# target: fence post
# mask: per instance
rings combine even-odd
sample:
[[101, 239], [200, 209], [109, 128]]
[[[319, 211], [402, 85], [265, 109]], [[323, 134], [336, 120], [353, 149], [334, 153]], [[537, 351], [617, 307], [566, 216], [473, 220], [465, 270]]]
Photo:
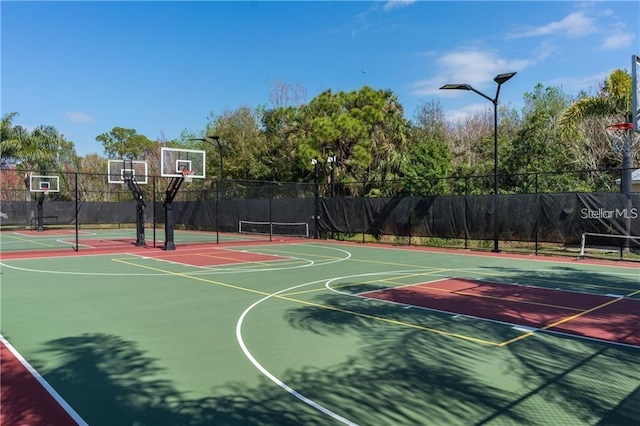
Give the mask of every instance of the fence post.
[[152, 211], [153, 233], [153, 246], [155, 249], [156, 245], [156, 230], [157, 226], [156, 211], [156, 176], [152, 176], [152, 194], [153, 192], [152, 200], [152, 204], [153, 206]]
[[[538, 215], [536, 215], [535, 228], [534, 233], [535, 231], [535, 253], [536, 257], [538, 255], [539, 247], [538, 234], [538, 230], [539, 224]], [[537, 197], [539, 201], [538, 194], [539, 188], [538, 184], [538, 180], [539, 172], [535, 172], [534, 179], [535, 177], [535, 192], [537, 196]]]
[[216, 191], [215, 192], [216, 199], [215, 202], [215, 217], [216, 239], [216, 244], [219, 244], [219, 193], [221, 178], [219, 180], [215, 182]]
[[79, 196], [78, 183], [78, 174], [76, 171], [75, 176], [75, 196], [74, 194], [75, 202], [75, 244], [74, 251], [78, 252], [79, 248], [79, 214], [78, 210], [79, 206], [78, 200]]
[[273, 191], [272, 184], [270, 181], [268, 184], [269, 210], [269, 218], [270, 228], [269, 237], [269, 241], [272, 242], [272, 233], [273, 235], [272, 228], [273, 224], [272, 215], [272, 209]]

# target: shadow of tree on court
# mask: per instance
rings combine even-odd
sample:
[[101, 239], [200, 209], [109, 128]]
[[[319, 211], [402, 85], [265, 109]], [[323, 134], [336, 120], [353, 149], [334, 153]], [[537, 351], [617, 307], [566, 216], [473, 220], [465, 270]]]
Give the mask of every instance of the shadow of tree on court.
[[[596, 418], [599, 425], [635, 425], [640, 417], [640, 348], [572, 338], [537, 332], [535, 338], [529, 338], [507, 346], [513, 357], [508, 366], [511, 372], [529, 383], [536, 384], [530, 391], [507, 406], [503, 411], [523, 411], [532, 405], [527, 399], [538, 400], [572, 414], [586, 424], [593, 424]], [[602, 295], [609, 294], [629, 294], [640, 289], [639, 274], [637, 270], [618, 270], [613, 274], [569, 266], [554, 266], [546, 269], [529, 270], [512, 267], [489, 268], [492, 272], [509, 276], [509, 280], [524, 284]], [[596, 328], [605, 323], [609, 332], [614, 334], [621, 342], [633, 336], [635, 342], [640, 334], [640, 325], [637, 321], [638, 313], [633, 313], [635, 303], [640, 309], [640, 301], [623, 300], [612, 304], [602, 318], [594, 317], [589, 323]], [[480, 424], [486, 424], [495, 417], [490, 416]], [[602, 305], [602, 300], [596, 300], [594, 306]], [[543, 422], [549, 423], [551, 419], [543, 417]], [[561, 306], [563, 301], [557, 300]]]
[[[614, 298], [602, 299], [602, 295], [633, 295], [631, 299], [618, 300], [609, 305], [598, 309], [592, 314], [582, 318], [583, 323], [588, 324], [595, 329], [606, 324], [607, 331], [615, 336], [618, 343], [637, 344], [640, 340], [640, 294], [632, 294], [640, 290], [640, 271], [631, 269], [620, 274], [607, 274], [602, 272], [592, 271], [565, 266], [555, 266], [549, 269], [534, 271], [523, 270], [513, 267], [489, 268], [495, 272], [508, 276], [510, 281], [526, 285], [534, 285], [551, 289], [561, 289], [566, 291], [553, 302], [561, 306], [567, 298], [578, 299], [572, 292], [589, 293], [578, 297], [586, 304], [579, 309], [587, 309], [601, 305]], [[549, 303], [549, 296], [541, 293], [540, 302]], [[597, 295], [590, 299], [589, 294]], [[569, 306], [573, 300], [568, 300]]]
[[626, 271], [620, 268], [624, 273], [609, 274], [595, 270], [586, 270], [583, 265], [579, 268], [569, 266], [555, 265], [550, 268], [531, 269], [514, 267], [503, 267], [495, 266], [478, 268], [484, 270], [487, 276], [508, 276], [510, 281], [525, 285], [534, 285], [542, 287], [555, 288], [560, 287], [567, 290], [600, 294], [613, 293], [619, 294], [624, 291], [631, 292], [640, 290], [640, 271], [632, 269]]
[[[401, 324], [444, 330], [451, 329], [449, 316], [420, 309], [407, 309], [403, 306], [336, 295], [323, 295], [313, 301], [336, 309], [320, 310], [309, 305], [288, 310], [287, 319], [293, 327], [321, 335], [342, 334], [356, 335], [361, 348], [357, 357], [348, 360], [360, 369], [358, 377], [348, 377], [349, 382], [343, 384], [347, 394], [339, 396], [358, 409], [354, 417], [360, 424], [380, 424], [380, 419], [387, 419], [382, 424], [471, 424], [508, 404], [514, 397], [511, 389], [495, 386], [486, 377], [482, 370], [487, 367], [486, 361], [500, 356], [501, 348], [410, 327], [397, 327]], [[501, 341], [503, 337], [490, 330], [485, 330], [478, 337], [478, 329], [458, 324], [455, 332], [489, 341]], [[512, 421], [526, 423], [527, 416], [515, 413], [511, 417]], [[364, 386], [361, 394], [358, 390], [358, 386]], [[374, 400], [376, 405], [366, 406]]]
[[[559, 408], [558, 412], [570, 412], [585, 424], [593, 424], [596, 418], [599, 425], [635, 425], [640, 417], [640, 349], [621, 347], [593, 342], [581, 341], [568, 337], [541, 335], [531, 339], [527, 339], [507, 347], [514, 356], [509, 365], [510, 371], [530, 383], [537, 385], [504, 408], [503, 411], [520, 411], [529, 409], [533, 404], [527, 399], [537, 400]], [[544, 420], [548, 423], [553, 419], [551, 411]], [[490, 416], [480, 424], [487, 424], [496, 416]], [[560, 418], [555, 412], [555, 420]]]
[[[178, 391], [172, 383], [162, 378], [165, 373], [156, 360], [147, 356], [133, 343], [118, 337], [101, 334], [92, 334], [49, 341], [42, 353], [58, 365], [54, 368], [39, 368], [54, 388], [64, 390], [63, 396], [90, 425], [144, 425], [322, 425], [332, 423], [327, 416], [304, 405], [266, 379], [261, 379], [260, 384], [252, 387], [241, 383], [230, 383], [212, 389], [212, 397], [191, 399], [187, 393]], [[340, 412], [339, 414], [360, 424], [422, 424], [429, 418], [431, 424], [456, 424], [453, 420], [459, 419], [459, 424], [466, 424], [464, 419], [479, 414], [474, 407], [497, 407], [506, 396], [499, 390], [477, 385], [470, 375], [462, 374], [456, 361], [443, 366], [441, 354], [424, 351], [425, 335], [415, 332], [398, 336], [390, 329], [389, 338], [401, 346], [380, 351], [378, 346], [365, 349], [362, 354], [328, 368], [309, 367], [298, 370], [289, 369], [281, 379], [302, 394]], [[454, 356], [469, 358], [475, 355], [461, 351]], [[446, 355], [451, 358], [451, 350]]]
[[[502, 422], [514, 424], [575, 424], [576, 420], [589, 424], [632, 424], [640, 415], [640, 350], [540, 333], [502, 348], [432, 331], [444, 330], [484, 341], [501, 342], [514, 335], [509, 327], [486, 322], [473, 321], [437, 312], [336, 294], [318, 293], [312, 301], [335, 309], [320, 309], [316, 306], [293, 304], [284, 311], [285, 320], [294, 329], [318, 335], [319, 342], [332, 342], [320, 336], [351, 338], [351, 354], [327, 367], [311, 366], [287, 369], [277, 376], [294, 390], [360, 425], [480, 425]], [[39, 369], [55, 389], [64, 390], [63, 395], [91, 425], [323, 425], [333, 423], [327, 416], [307, 406], [265, 378], [252, 387], [240, 381], [213, 387], [207, 397], [198, 398], [166, 379], [170, 373], [160, 367], [160, 362], [137, 347], [135, 343], [114, 335], [87, 334], [47, 342], [41, 355], [49, 361]], [[607, 278], [566, 268], [536, 273], [536, 280], [543, 282], [606, 282]], [[508, 276], [515, 282], [531, 282], [531, 272], [509, 267]], [[254, 368], [242, 358], [240, 368]], [[216, 366], [212, 365], [207, 374], [214, 375]], [[625, 278], [621, 285], [632, 284]]]
[[[421, 413], [421, 419], [430, 419], [430, 424], [451, 424], [451, 415], [462, 424], [488, 424], [495, 420], [526, 424], [575, 424], [576, 418], [586, 424], [635, 424], [640, 415], [640, 349], [541, 333], [501, 348], [493, 347], [411, 328], [393, 326], [400, 323], [416, 325], [442, 330], [453, 330], [458, 334], [496, 342], [504, 341], [508, 326], [476, 321], [464, 324], [451, 315], [376, 301], [364, 301], [360, 298], [322, 294], [313, 301], [335, 309], [318, 309], [307, 305], [288, 310], [287, 319], [293, 327], [321, 335], [344, 334], [354, 335], [364, 342], [359, 361], [360, 365], [371, 365], [371, 391], [390, 401], [403, 401], [402, 392], [419, 397], [416, 404], [403, 399], [414, 413]], [[519, 283], [544, 282], [551, 288], [562, 287], [577, 290], [581, 282], [600, 286], [612, 278], [607, 275], [561, 267], [548, 272], [538, 271], [532, 280], [532, 271], [507, 267], [510, 281]], [[639, 288], [632, 276], [616, 280], [616, 285], [625, 288]], [[620, 325], [619, 333], [638, 333], [638, 324]], [[384, 318], [390, 327], [381, 326], [376, 318]], [[358, 282], [340, 282], [341, 288]], [[608, 293], [605, 287], [599, 293]]]
[[[172, 382], [162, 379], [166, 372], [158, 366], [158, 361], [145, 355], [134, 343], [116, 336], [101, 334], [88, 334], [65, 338], [48, 342], [42, 352], [47, 358], [55, 361], [58, 367], [47, 369], [43, 367], [38, 368], [54, 388], [64, 390], [63, 396], [90, 425], [263, 425], [267, 424], [280, 425], [320, 424], [318, 412], [302, 411], [292, 403], [292, 397], [265, 380], [257, 387], [253, 388], [240, 384], [231, 384], [214, 390], [213, 394], [220, 395], [204, 398], [190, 398], [187, 393], [178, 391]], [[301, 380], [310, 380], [304, 372]]]

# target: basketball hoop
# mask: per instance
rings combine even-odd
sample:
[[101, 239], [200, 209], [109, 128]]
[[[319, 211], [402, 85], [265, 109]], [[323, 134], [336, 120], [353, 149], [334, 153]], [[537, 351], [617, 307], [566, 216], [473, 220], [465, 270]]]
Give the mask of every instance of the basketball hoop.
[[193, 181], [193, 178], [194, 172], [190, 170], [183, 170], [182, 173], [185, 182], [189, 183]]
[[618, 124], [613, 124], [606, 127], [606, 131], [610, 137], [613, 151], [619, 153], [623, 152], [626, 146], [631, 147], [637, 142], [638, 136], [633, 134], [633, 123], [616, 123]]
[[44, 187], [42, 191], [44, 196], [47, 196], [49, 192], [49, 188], [47, 186], [45, 189]]

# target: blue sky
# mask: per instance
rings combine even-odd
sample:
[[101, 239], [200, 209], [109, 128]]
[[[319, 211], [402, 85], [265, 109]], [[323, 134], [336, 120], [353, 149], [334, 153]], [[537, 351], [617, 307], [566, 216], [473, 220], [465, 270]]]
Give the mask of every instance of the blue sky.
[[178, 138], [182, 130], [201, 131], [209, 115], [244, 106], [268, 105], [275, 80], [305, 88], [307, 102], [324, 90], [356, 90], [364, 85], [391, 90], [398, 96], [410, 120], [420, 102], [439, 99], [449, 120], [492, 105], [474, 92], [437, 90], [445, 83], [468, 83], [491, 97], [495, 95], [494, 75], [515, 70], [518, 74], [501, 88], [500, 103], [522, 108], [524, 92], [532, 91], [537, 83], [562, 87], [567, 93], [594, 92], [607, 74], [618, 67], [630, 71], [632, 54], [640, 54], [640, 2], [505, 1], [487, 2], [384, 1], [370, 2], [246, 1], [156, 2], [1, 2], [1, 113], [19, 112], [15, 123], [31, 128], [41, 124], [53, 125], [68, 139], [73, 141], [80, 156], [92, 152], [103, 154], [102, 145], [94, 138], [116, 126], [132, 128], [153, 140]]

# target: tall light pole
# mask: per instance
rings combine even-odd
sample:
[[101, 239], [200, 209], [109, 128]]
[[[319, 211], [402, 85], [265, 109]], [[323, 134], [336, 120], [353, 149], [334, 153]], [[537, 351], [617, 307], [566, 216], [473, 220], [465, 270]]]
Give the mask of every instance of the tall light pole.
[[498, 84], [496, 93], [494, 98], [490, 97], [474, 88], [468, 84], [448, 84], [441, 87], [440, 90], [469, 90], [478, 94], [491, 102], [494, 107], [494, 202], [493, 222], [494, 244], [493, 252], [499, 252], [498, 224], [497, 217], [498, 197], [499, 191], [498, 176], [498, 101], [501, 85], [513, 77], [517, 72], [498, 74], [493, 80]]
[[[337, 156], [333, 155], [327, 158], [327, 163], [329, 164], [330, 170], [330, 180], [331, 178], [330, 187], [330, 194], [332, 199], [335, 198], [335, 173], [336, 161], [336, 157]], [[333, 239], [335, 238], [335, 234], [333, 230], [331, 232], [331, 238]]]
[[317, 158], [312, 158], [311, 162], [314, 167], [314, 197], [315, 201], [314, 212], [314, 239], [319, 239], [319, 228], [318, 230], [319, 224], [319, 166]]

